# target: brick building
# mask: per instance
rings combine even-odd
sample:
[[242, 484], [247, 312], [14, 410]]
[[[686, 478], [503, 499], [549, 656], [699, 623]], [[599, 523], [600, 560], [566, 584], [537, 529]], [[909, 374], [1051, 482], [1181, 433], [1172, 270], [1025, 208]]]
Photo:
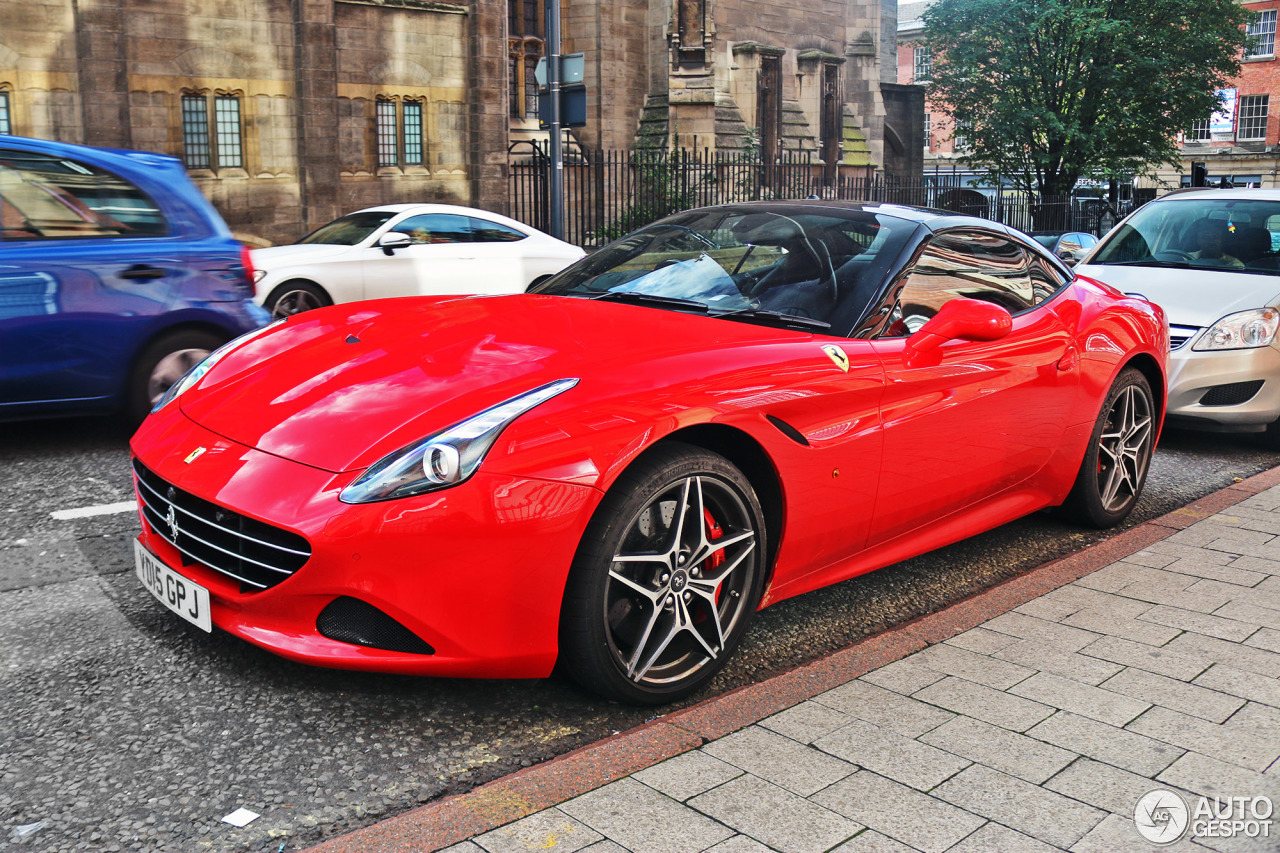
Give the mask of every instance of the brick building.
[[[543, 49], [543, 0], [228, 0], [215, 4], [193, 0], [0, 0], [0, 132], [96, 145], [160, 151], [184, 158], [191, 175], [241, 238], [253, 244], [287, 241], [344, 212], [380, 202], [444, 201], [506, 211], [509, 143], [538, 136], [533, 68]], [[894, 83], [895, 0], [648, 0], [641, 3], [562, 0], [564, 51], [586, 53], [589, 125], [574, 132], [584, 147], [681, 146], [811, 150], [843, 169], [919, 171], [919, 151], [901, 141], [912, 137], [913, 88]]]
[[1259, 39], [1253, 52], [1242, 57], [1240, 75], [1222, 93], [1226, 99], [1226, 109], [1187, 128], [1179, 140], [1182, 162], [1177, 170], [1167, 169], [1158, 174], [1162, 183], [1173, 186], [1189, 185], [1192, 161], [1206, 163], [1210, 183], [1280, 187], [1280, 101], [1271, 101], [1272, 94], [1280, 95], [1280, 65], [1276, 56], [1276, 33], [1279, 0], [1243, 0], [1240, 5], [1259, 16], [1249, 31]]

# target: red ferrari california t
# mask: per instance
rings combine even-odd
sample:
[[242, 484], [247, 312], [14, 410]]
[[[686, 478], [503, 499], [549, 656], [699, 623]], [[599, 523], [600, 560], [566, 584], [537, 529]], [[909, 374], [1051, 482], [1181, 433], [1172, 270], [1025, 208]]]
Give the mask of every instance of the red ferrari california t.
[[340, 305], [294, 316], [234, 341], [195, 367], [162, 398], [131, 443], [143, 531], [134, 546], [138, 577], [163, 605], [208, 632], [217, 627], [290, 659], [324, 666], [441, 676], [542, 677], [558, 663], [588, 689], [634, 704], [670, 702], [702, 687], [735, 650], [756, 609], [958, 540], [1052, 505], [1089, 525], [1110, 526], [1129, 514], [1142, 489], [1164, 411], [1168, 328], [1159, 307], [1073, 274], [1029, 238], [991, 221], [902, 206], [778, 201], [686, 211], [639, 230], [595, 252], [528, 294], [492, 297], [406, 298]]

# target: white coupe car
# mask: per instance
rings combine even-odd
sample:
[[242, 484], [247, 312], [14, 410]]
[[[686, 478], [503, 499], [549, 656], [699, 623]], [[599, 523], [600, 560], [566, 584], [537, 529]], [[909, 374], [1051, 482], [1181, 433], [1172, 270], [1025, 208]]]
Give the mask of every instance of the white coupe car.
[[486, 211], [444, 204], [398, 204], [369, 208], [350, 213], [317, 229], [294, 244], [254, 250], [252, 254], [260, 303], [277, 318], [327, 305], [375, 298], [416, 295], [519, 293], [584, 256], [583, 250], [514, 220]]

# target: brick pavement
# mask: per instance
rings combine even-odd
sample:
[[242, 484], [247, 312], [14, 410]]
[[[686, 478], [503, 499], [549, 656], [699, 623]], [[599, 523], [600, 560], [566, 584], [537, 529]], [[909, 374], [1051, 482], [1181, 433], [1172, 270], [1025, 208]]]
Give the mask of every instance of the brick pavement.
[[1280, 484], [1279, 468], [1090, 549], [775, 679], [715, 699], [478, 789], [320, 845], [323, 853], [446, 849], [451, 853], [502, 853], [532, 850], [657, 853], [780, 851], [787, 853], [1004, 853], [1008, 851], [1280, 851], [1280, 813], [1271, 817], [1269, 838], [1184, 838], [1162, 849], [1142, 839], [1133, 822], [1137, 801], [1156, 788], [1176, 792], [1194, 812], [1201, 796], [1280, 798]]

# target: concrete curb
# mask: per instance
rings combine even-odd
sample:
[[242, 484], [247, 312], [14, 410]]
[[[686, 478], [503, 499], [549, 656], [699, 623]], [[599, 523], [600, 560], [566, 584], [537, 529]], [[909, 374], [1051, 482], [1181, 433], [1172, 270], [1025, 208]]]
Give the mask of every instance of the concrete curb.
[[449, 797], [311, 847], [313, 853], [353, 853], [407, 851], [422, 853], [447, 847], [565, 801], [755, 723], [932, 644], [938, 643], [1136, 552], [1222, 510], [1280, 483], [1278, 466], [1065, 557], [1044, 564], [931, 613], [873, 635], [845, 648], [756, 684], [748, 685], [479, 787], [467, 793]]

